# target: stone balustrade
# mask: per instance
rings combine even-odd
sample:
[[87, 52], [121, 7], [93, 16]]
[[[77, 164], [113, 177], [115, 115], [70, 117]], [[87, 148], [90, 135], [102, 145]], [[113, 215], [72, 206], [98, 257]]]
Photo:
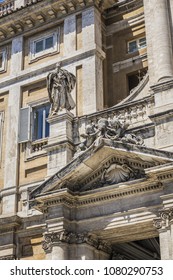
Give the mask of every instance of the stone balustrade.
[[31, 151], [31, 153], [38, 152], [43, 150], [44, 145], [47, 145], [48, 141], [47, 139], [42, 139], [32, 142]]
[[79, 117], [74, 119], [73, 126], [73, 135], [74, 143], [78, 143], [81, 133], [82, 135], [85, 131], [86, 125], [94, 123], [96, 124], [102, 118], [104, 118], [110, 120], [116, 117], [120, 122], [128, 124], [129, 129], [137, 129], [137, 128], [142, 126], [145, 124], [150, 124], [152, 123], [148, 116], [151, 115], [152, 110], [154, 105], [154, 100], [152, 95], [141, 100], [136, 101], [132, 103], [127, 103], [117, 106], [112, 107], [108, 109], [91, 114]]
[[12, 12], [14, 9], [14, 2], [16, 1], [12, 0], [10, 1], [5, 1], [1, 3], [0, 4], [0, 16], [2, 16]]
[[115, 106], [105, 110], [92, 114], [78, 118], [79, 119], [75, 121], [79, 121], [79, 126], [81, 126], [84, 122], [85, 124], [89, 123], [96, 122], [101, 118], [111, 119], [116, 116], [118, 118], [125, 121], [126, 122], [133, 126], [138, 126], [140, 122], [147, 121], [148, 119], [148, 111], [153, 107], [154, 101], [152, 95], [151, 97], [138, 101], [135, 102], [128, 105], [127, 103], [124, 104], [119, 106]]

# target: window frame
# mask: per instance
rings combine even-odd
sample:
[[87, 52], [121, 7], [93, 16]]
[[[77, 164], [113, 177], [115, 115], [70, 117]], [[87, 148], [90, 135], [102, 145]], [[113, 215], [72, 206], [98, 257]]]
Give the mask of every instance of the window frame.
[[[49, 133], [46, 137], [46, 118], [47, 120], [46, 114], [46, 110], [43, 111], [42, 130], [42, 132], [41, 132], [43, 136], [41, 138], [37, 138], [36, 135], [38, 135], [38, 129], [37, 127], [37, 131], [36, 133], [35, 122], [35, 117], [34, 115], [36, 111], [37, 110], [41, 108], [45, 108], [49, 106], [47, 105], [51, 105], [47, 102], [45, 103], [39, 104], [35, 106], [32, 107], [31, 116], [31, 126], [32, 124], [31, 133], [31, 141], [33, 142], [37, 141], [38, 142], [48, 138], [49, 137]], [[50, 108], [49, 109], [50, 111]]]
[[[54, 53], [59, 53], [60, 51], [60, 27], [55, 31], [50, 32], [43, 34], [45, 35], [40, 36], [36, 36], [31, 39], [30, 38], [29, 45], [29, 50], [30, 62], [31, 62], [35, 60]], [[36, 52], [36, 43], [40, 41], [43, 41], [43, 46], [45, 46], [46, 39], [50, 38], [48, 37], [53, 37], [53, 46], [47, 49], [43, 47], [43, 50], [38, 52]]]
[[[143, 36], [129, 41], [127, 43], [127, 53], [130, 54], [134, 53], [142, 49], [146, 48], [147, 45], [146, 40], [146, 36]], [[133, 51], [130, 51], [130, 43], [133, 43], [131, 42], [136, 42], [137, 49]], [[140, 41], [141, 39], [145, 39], [145, 45], [143, 46], [140, 45]]]
[[[20, 135], [21, 133], [19, 128], [19, 134], [18, 143], [21, 144], [25, 144], [26, 146], [25, 155], [25, 159], [26, 161], [29, 160], [34, 157], [39, 157], [44, 155], [47, 153], [44, 149], [42, 150], [34, 149], [38, 146], [41, 147], [42, 145], [46, 145], [48, 142], [48, 136], [44, 138], [41, 138], [37, 140], [34, 140], [33, 136], [33, 132], [34, 122], [33, 124], [34, 119], [34, 115], [33, 113], [35, 108], [39, 108], [38, 107], [50, 105], [48, 98], [44, 98], [39, 100], [30, 102], [25, 105], [25, 107], [23, 107], [19, 110], [28, 110], [28, 114], [27, 112], [25, 113], [29, 115], [28, 116], [27, 126], [25, 124], [26, 132], [24, 135], [28, 134], [27, 135], [24, 140]], [[21, 124], [20, 127], [22, 127]]]
[[3, 143], [4, 126], [5, 113], [4, 111], [0, 111], [0, 167], [1, 169], [2, 157]]
[[0, 65], [0, 73], [7, 71], [6, 70], [7, 56], [7, 50], [5, 49], [1, 49], [0, 51], [0, 55], [2, 55], [2, 65]]

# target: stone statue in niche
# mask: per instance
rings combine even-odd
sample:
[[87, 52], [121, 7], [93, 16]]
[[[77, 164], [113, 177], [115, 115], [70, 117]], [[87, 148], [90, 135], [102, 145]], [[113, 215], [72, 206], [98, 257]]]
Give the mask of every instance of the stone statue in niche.
[[88, 124], [85, 129], [85, 133], [80, 135], [83, 139], [84, 137], [86, 139], [80, 143], [77, 148], [77, 154], [80, 152], [84, 151], [89, 148], [93, 145], [97, 145], [96, 146], [100, 143], [101, 139], [109, 139], [113, 141], [120, 141], [125, 143], [129, 143], [137, 145], [144, 145], [144, 141], [143, 141], [142, 137], [136, 135], [132, 133], [128, 133], [127, 130], [129, 124], [121, 121], [115, 116], [113, 119], [109, 120], [105, 118], [100, 118], [97, 123]]
[[66, 70], [61, 68], [61, 64], [57, 62], [55, 70], [51, 72], [47, 75], [47, 87], [49, 99], [51, 104], [50, 115], [50, 116], [55, 115], [61, 110], [64, 109], [71, 110], [75, 107], [75, 103], [71, 95], [71, 91], [74, 89], [76, 81], [76, 77], [71, 73]]

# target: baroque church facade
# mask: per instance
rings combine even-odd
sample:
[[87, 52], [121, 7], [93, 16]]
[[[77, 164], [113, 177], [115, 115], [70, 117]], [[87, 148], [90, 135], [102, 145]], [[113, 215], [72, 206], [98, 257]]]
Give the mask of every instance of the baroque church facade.
[[36, 260], [95, 260], [142, 260], [173, 259], [173, 32], [173, 1], [169, 0], [50, 0], [5, 0], [0, 3], [0, 259]]

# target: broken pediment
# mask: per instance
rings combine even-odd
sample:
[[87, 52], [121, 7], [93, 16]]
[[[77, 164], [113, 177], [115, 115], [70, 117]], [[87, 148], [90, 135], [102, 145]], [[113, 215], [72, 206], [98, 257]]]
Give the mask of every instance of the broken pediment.
[[83, 193], [89, 190], [99, 189], [110, 185], [116, 188], [121, 184], [132, 184], [138, 180], [148, 180], [149, 176], [151, 182], [157, 179], [155, 173], [157, 173], [156, 169], [160, 166], [168, 165], [173, 163], [173, 153], [148, 148], [131, 144], [123, 143], [119, 141], [112, 141], [108, 139], [103, 139], [101, 143], [97, 146], [92, 146], [77, 157], [73, 159], [70, 163], [63, 168], [30, 193], [30, 200], [49, 194], [53, 194], [63, 189], [67, 189], [75, 193]]

